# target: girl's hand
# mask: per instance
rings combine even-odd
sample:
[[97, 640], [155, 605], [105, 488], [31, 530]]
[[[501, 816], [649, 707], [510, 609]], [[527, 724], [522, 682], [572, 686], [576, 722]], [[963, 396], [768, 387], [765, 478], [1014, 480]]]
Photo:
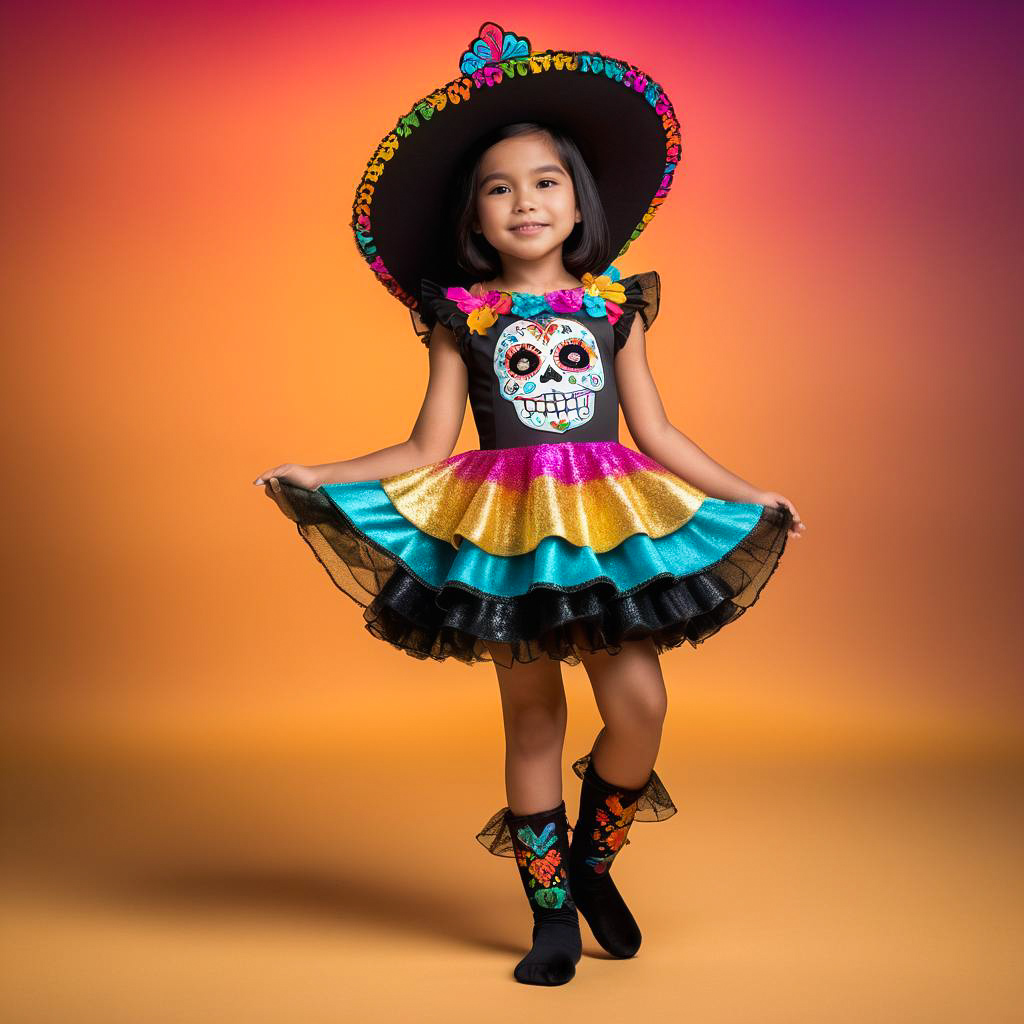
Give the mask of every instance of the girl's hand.
[[253, 482], [254, 486], [267, 484], [272, 476], [309, 490], [315, 490], [325, 482], [322, 478], [318, 468], [293, 464], [283, 464], [263, 472]]
[[766, 505], [775, 505], [782, 504], [788, 507], [793, 517], [793, 524], [788, 533], [788, 538], [801, 538], [806, 528], [792, 502], [779, 493], [763, 491], [754, 499], [755, 503]]

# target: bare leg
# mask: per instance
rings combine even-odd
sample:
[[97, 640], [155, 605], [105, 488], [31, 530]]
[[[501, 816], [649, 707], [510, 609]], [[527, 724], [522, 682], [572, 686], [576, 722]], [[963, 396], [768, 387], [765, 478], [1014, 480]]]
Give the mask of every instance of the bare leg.
[[567, 707], [560, 663], [546, 656], [529, 663], [515, 663], [511, 669], [495, 663], [501, 697], [506, 745], [505, 775], [508, 805], [513, 815], [526, 815], [553, 808], [562, 801], [561, 765], [567, 720]]
[[604, 652], [583, 655], [582, 660], [591, 683], [604, 725], [595, 742], [592, 759], [598, 775], [611, 784], [625, 788], [636, 788], [646, 784], [657, 759], [667, 707], [667, 694], [657, 651], [652, 641], [648, 639], [624, 642], [622, 651], [614, 656]]

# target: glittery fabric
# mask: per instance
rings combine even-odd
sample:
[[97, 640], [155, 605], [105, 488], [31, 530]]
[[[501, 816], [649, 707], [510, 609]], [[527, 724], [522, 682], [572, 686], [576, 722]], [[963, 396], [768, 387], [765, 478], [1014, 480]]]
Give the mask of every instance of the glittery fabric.
[[685, 576], [713, 566], [726, 554], [747, 539], [763, 515], [763, 506], [707, 498], [685, 526], [659, 539], [636, 533], [611, 551], [599, 553], [588, 547], [577, 547], [559, 536], [545, 537], [532, 552], [511, 556], [492, 555], [465, 539], [456, 549], [447, 541], [428, 535], [399, 513], [377, 481], [326, 485], [320, 491], [346, 515], [356, 529], [380, 550], [392, 554], [429, 587], [462, 586], [500, 597], [523, 595], [542, 586], [575, 589], [600, 580], [619, 593], [627, 593], [652, 580]]
[[752, 607], [780, 560], [793, 519], [787, 507], [705, 500], [690, 521], [664, 538], [635, 535], [607, 553], [576, 547], [560, 537], [546, 537], [535, 551], [516, 556], [493, 555], [465, 540], [458, 548], [425, 533], [398, 513], [377, 481], [330, 485], [312, 491], [272, 478], [267, 491], [297, 528], [337, 587], [363, 607], [367, 631], [414, 657], [466, 662], [491, 661], [508, 666], [545, 656], [575, 666], [583, 653], [599, 651], [617, 654], [626, 640], [650, 637], [659, 653], [687, 642], [696, 647]]
[[508, 488], [525, 491], [535, 477], [543, 475], [552, 477], [564, 484], [579, 484], [614, 476], [623, 476], [641, 470], [664, 472], [663, 467], [649, 457], [615, 442], [604, 441], [565, 445], [560, 443], [518, 447], [495, 451], [472, 450], [453, 456], [442, 463], [451, 466], [457, 476], [469, 480], [494, 482]]
[[707, 495], [648, 458], [613, 441], [528, 446], [494, 451], [477, 450], [380, 480], [380, 484], [395, 508], [422, 531], [458, 547], [464, 538], [490, 554], [515, 555], [533, 551], [545, 537], [560, 536], [576, 547], [589, 547], [598, 552], [610, 551], [635, 533], [659, 538], [676, 530], [694, 516]]
[[[665, 820], [675, 814], [678, 810], [656, 771], [652, 771], [651, 777], [640, 792], [635, 805], [635, 820], [648, 822]], [[510, 857], [514, 855], [513, 844], [508, 822], [511, 812], [506, 805], [494, 813], [476, 835], [477, 841], [490, 853], [496, 856]], [[582, 779], [592, 756], [588, 753], [575, 761], [572, 766], [574, 773]], [[623, 845], [629, 845], [630, 841], [627, 835]]]

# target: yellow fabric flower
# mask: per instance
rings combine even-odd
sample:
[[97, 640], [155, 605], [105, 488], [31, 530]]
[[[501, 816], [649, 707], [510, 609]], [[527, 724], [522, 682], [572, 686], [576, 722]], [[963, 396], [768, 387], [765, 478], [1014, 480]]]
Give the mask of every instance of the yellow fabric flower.
[[484, 335], [489, 327], [496, 323], [497, 317], [491, 306], [483, 305], [471, 311], [467, 317], [467, 323], [469, 328], [472, 332]]
[[595, 276], [588, 272], [583, 274], [582, 279], [584, 293], [591, 296], [600, 297], [607, 301], [621, 305], [626, 300], [625, 288], [620, 282], [614, 281], [607, 275]]

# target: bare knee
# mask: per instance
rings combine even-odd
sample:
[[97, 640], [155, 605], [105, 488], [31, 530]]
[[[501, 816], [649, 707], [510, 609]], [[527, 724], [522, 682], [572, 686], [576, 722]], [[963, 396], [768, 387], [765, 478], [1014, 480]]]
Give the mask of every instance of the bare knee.
[[628, 644], [621, 655], [594, 654], [583, 659], [604, 724], [618, 733], [641, 733], [647, 735], [661, 730], [667, 715], [668, 697], [656, 650], [650, 643], [637, 642]]
[[632, 690], [626, 693], [621, 701], [616, 702], [618, 717], [638, 729], [647, 732], [662, 729], [667, 713], [667, 696], [663, 687], [646, 687]]
[[505, 730], [508, 749], [517, 756], [528, 757], [547, 754], [553, 749], [559, 748], [564, 741], [566, 726], [565, 703], [544, 701], [516, 705], [505, 710]]
[[616, 679], [610, 685], [608, 680], [595, 680], [594, 691], [601, 717], [606, 727], [621, 736], [647, 736], [662, 731], [669, 708], [669, 698], [663, 682], [658, 679]]
[[560, 750], [566, 732], [567, 708], [564, 686], [559, 665], [541, 660], [508, 668], [495, 665], [501, 698], [507, 749], [513, 756], [525, 758], [550, 756], [554, 750]]

